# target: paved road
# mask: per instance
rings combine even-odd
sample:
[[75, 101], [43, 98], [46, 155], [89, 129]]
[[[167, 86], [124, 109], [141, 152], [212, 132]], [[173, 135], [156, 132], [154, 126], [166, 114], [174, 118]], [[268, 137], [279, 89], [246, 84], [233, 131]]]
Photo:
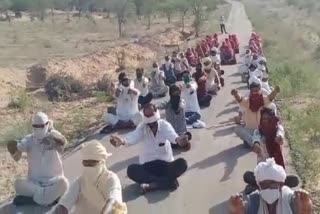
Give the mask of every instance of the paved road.
[[[176, 157], [183, 157], [188, 161], [189, 167], [188, 171], [180, 179], [180, 188], [176, 191], [171, 193], [163, 192], [150, 193], [145, 196], [139, 196], [137, 186], [132, 183], [126, 176], [126, 168], [130, 164], [138, 161], [139, 144], [128, 148], [112, 148], [108, 143], [109, 137], [95, 136], [102, 141], [113, 155], [108, 161], [107, 165], [120, 176], [124, 189], [124, 199], [128, 205], [129, 213], [138, 214], [177, 214], [181, 213], [190, 214], [199, 213], [197, 214], [214, 213], [221, 214], [228, 213], [227, 208], [225, 203], [231, 194], [242, 191], [245, 186], [242, 180], [243, 173], [247, 170], [253, 169], [256, 164], [256, 157], [245, 148], [244, 148], [240, 139], [235, 136], [233, 125], [223, 125], [223, 122], [228, 121], [236, 115], [237, 105], [233, 101], [230, 92], [233, 87], [243, 91], [244, 87], [240, 81], [240, 76], [237, 75], [237, 66], [224, 66], [226, 85], [214, 100], [211, 107], [202, 111], [202, 119], [207, 123], [208, 129], [192, 130], [193, 136], [193, 146], [191, 151], [187, 153], [177, 154]], [[239, 37], [241, 46], [247, 44], [251, 30], [251, 25], [248, 19], [243, 5], [237, 1], [230, 1], [232, 8], [228, 21], [227, 30], [232, 33], [237, 33]], [[71, 180], [81, 173], [80, 156], [78, 151], [64, 161], [65, 172], [67, 177]], [[5, 209], [0, 209], [0, 213], [44, 213], [45, 211], [39, 208], [25, 208], [16, 210], [8, 205]]]

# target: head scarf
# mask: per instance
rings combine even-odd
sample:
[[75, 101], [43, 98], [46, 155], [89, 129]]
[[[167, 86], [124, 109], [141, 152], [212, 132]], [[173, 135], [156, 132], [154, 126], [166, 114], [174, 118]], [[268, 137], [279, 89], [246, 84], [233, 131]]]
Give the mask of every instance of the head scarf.
[[[249, 109], [253, 112], [257, 112], [260, 108], [264, 106], [263, 94], [262, 93], [256, 94], [251, 94], [250, 92], [249, 99]], [[261, 82], [258, 78], [253, 76], [249, 80], [249, 84], [250, 88], [253, 87], [261, 87]]]
[[210, 57], [207, 57], [202, 59], [202, 64], [203, 68], [207, 70], [207, 69], [211, 69], [212, 67], [212, 61]]
[[276, 164], [275, 160], [273, 158], [269, 158], [264, 162], [262, 162], [257, 165], [254, 171], [256, 182], [259, 183], [263, 181], [270, 180], [284, 183], [286, 178], [286, 173], [283, 167]]
[[38, 128], [33, 128], [33, 138], [36, 143], [40, 143], [46, 136], [48, 132], [50, 127], [48, 126], [50, 125], [49, 122], [50, 122], [47, 115], [45, 113], [41, 112], [38, 112], [33, 116], [32, 121], [32, 125], [45, 125], [44, 127]]
[[82, 151], [81, 149], [82, 156], [82, 160], [90, 160], [103, 161], [105, 160], [113, 154], [107, 152], [106, 148], [98, 141], [97, 140], [94, 140], [87, 142], [83, 147]]

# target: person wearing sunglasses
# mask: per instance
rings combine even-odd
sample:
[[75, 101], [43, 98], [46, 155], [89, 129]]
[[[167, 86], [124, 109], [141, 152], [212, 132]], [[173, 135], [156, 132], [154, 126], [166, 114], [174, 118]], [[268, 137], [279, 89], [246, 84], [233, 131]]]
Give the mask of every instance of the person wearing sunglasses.
[[32, 119], [32, 134], [28, 135], [19, 142], [15, 141], [10, 142], [7, 146], [10, 153], [14, 160], [18, 162], [21, 158], [23, 152], [27, 154], [28, 168], [28, 176], [25, 178], [16, 178], [15, 185], [16, 196], [13, 201], [14, 206], [36, 204], [46, 206], [56, 203], [68, 188], [68, 180], [65, 178], [62, 164], [61, 155], [67, 142], [66, 138], [60, 133], [53, 128], [53, 122], [49, 120], [46, 114], [42, 112], [37, 112]]

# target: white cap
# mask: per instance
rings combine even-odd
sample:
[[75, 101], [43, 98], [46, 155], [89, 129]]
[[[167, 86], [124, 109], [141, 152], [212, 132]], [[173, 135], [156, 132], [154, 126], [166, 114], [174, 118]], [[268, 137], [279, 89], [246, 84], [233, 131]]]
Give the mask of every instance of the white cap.
[[40, 125], [45, 124], [49, 121], [48, 117], [45, 113], [41, 112], [37, 112], [33, 117], [32, 120], [32, 124], [36, 125]]
[[283, 167], [279, 165], [277, 165], [274, 159], [275, 158], [269, 158], [264, 162], [262, 162], [257, 165], [254, 171], [255, 178], [257, 183], [268, 180], [284, 183], [286, 178], [286, 173]]
[[262, 83], [261, 80], [257, 77], [253, 75], [249, 78], [249, 82], [248, 80], [249, 84], [249, 86], [253, 83], [259, 84], [261, 87]]

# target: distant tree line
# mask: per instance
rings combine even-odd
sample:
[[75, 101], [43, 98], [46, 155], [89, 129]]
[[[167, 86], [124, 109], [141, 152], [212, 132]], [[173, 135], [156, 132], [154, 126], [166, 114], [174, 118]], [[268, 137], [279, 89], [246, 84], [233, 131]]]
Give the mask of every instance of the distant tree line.
[[10, 10], [18, 14], [25, 11], [29, 12], [43, 22], [47, 16], [48, 10], [51, 11], [52, 21], [54, 21], [54, 10], [59, 10], [66, 11], [68, 16], [66, 20], [70, 21], [69, 12], [76, 10], [79, 18], [84, 14], [95, 12], [105, 12], [109, 17], [110, 13], [115, 14], [118, 24], [120, 38], [123, 34], [123, 27], [129, 18], [135, 16], [139, 19], [144, 18], [147, 20], [147, 28], [150, 29], [154, 15], [158, 13], [165, 15], [170, 24], [173, 14], [179, 14], [181, 18], [182, 31], [184, 30], [186, 14], [191, 14], [194, 18], [193, 26], [195, 30], [196, 36], [198, 36], [203, 23], [207, 18], [208, 13], [214, 10], [218, 4], [223, 2], [223, 0], [0, 0], [0, 12], [5, 13]]

